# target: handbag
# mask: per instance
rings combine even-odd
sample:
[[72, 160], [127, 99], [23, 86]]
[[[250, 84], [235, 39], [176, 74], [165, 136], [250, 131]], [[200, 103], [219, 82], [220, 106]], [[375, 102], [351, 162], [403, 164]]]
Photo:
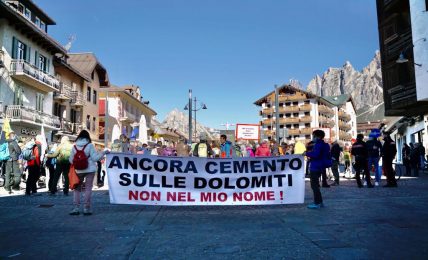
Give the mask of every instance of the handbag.
[[69, 188], [72, 190], [76, 189], [80, 182], [80, 180], [75, 170], [74, 165], [71, 165], [70, 168], [68, 176], [69, 178]]

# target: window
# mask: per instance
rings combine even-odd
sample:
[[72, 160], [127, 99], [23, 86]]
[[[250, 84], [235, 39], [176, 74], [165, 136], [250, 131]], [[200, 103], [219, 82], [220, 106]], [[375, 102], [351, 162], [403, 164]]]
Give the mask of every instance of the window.
[[428, 0], [425, 0], [425, 11], [428, 11]]
[[89, 130], [90, 130], [91, 124], [90, 120], [90, 116], [88, 115], [87, 114], [86, 123], [86, 129]]
[[39, 18], [37, 17], [36, 17], [34, 22], [36, 26], [40, 28], [40, 22], [41, 22]]
[[87, 89], [87, 95], [86, 93], [87, 97], [87, 101], [90, 102], [91, 102], [91, 87], [88, 86]]
[[92, 71], [91, 75], [91, 79], [94, 80], [94, 71]]
[[93, 90], [93, 104], [97, 104], [97, 91], [95, 90]]
[[17, 54], [16, 58], [21, 60], [25, 59], [26, 55], [26, 51], [27, 47], [25, 44], [18, 40], [17, 43]]
[[310, 127], [310, 123], [306, 123], [305, 126], [305, 128], [309, 128]]
[[40, 26], [39, 24], [40, 29], [46, 32], [46, 26], [44, 22], [42, 21], [40, 21]]
[[293, 102], [293, 106], [297, 106], [298, 104], [298, 102]]
[[92, 130], [94, 133], [96, 130], [96, 117], [93, 117]]
[[295, 124], [292, 126], [296, 129], [300, 128], [299, 127], [299, 124]]
[[21, 105], [22, 107], [23, 103], [23, 91], [22, 87], [18, 86], [17, 86], [14, 93], [14, 103], [12, 104], [17, 105]]
[[31, 20], [31, 11], [27, 8], [25, 8], [25, 13], [24, 14], [27, 19]]
[[71, 109], [70, 112], [70, 118], [72, 123], [77, 123], [77, 111], [73, 109]]
[[20, 4], [19, 3], [18, 10], [19, 12], [23, 14], [25, 9], [24, 5]]
[[42, 55], [39, 54], [38, 63], [38, 68], [44, 72], [47, 72], [47, 58]]
[[43, 112], [44, 99], [44, 95], [40, 93], [36, 93], [36, 110], [42, 112]]
[[309, 116], [310, 114], [310, 112], [305, 112], [304, 114], [305, 116]]
[[298, 117], [299, 113], [293, 113], [293, 117]]
[[306, 100], [305, 99], [304, 104], [310, 104], [310, 100]]

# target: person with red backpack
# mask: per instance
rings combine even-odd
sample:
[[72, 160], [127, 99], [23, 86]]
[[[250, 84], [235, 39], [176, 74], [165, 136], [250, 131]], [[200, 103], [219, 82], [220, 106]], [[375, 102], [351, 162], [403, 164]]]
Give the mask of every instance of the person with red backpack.
[[76, 139], [75, 144], [72, 149], [70, 154], [69, 161], [74, 167], [77, 175], [80, 181], [79, 185], [75, 188], [74, 193], [74, 197], [73, 201], [74, 207], [70, 214], [71, 215], [80, 215], [80, 199], [82, 190], [83, 182], [85, 186], [84, 188], [85, 196], [83, 215], [92, 215], [91, 206], [91, 197], [94, 178], [97, 170], [97, 162], [101, 160], [105, 154], [109, 153], [109, 151], [105, 150], [102, 152], [97, 152], [94, 145], [92, 143], [89, 132], [82, 130], [79, 134]]
[[25, 194], [26, 196], [30, 196], [30, 195], [34, 196], [41, 195], [37, 193], [37, 182], [39, 179], [41, 175], [41, 170], [42, 164], [41, 157], [43, 152], [42, 149], [43, 136], [37, 134], [35, 143], [33, 143], [31, 150], [31, 156], [29, 160], [27, 160], [28, 174], [26, 185], [26, 190]]

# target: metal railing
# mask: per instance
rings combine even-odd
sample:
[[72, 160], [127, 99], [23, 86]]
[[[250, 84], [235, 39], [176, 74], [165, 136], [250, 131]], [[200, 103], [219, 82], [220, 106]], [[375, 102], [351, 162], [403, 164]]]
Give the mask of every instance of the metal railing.
[[83, 106], [85, 103], [85, 94], [84, 96], [81, 92], [75, 91], [70, 91], [71, 102], [70, 100], [71, 105], [79, 106]]
[[338, 113], [339, 118], [343, 119], [347, 121], [350, 121], [351, 117], [350, 115], [345, 112], [341, 110], [339, 110]]
[[42, 124], [56, 128], [60, 128], [61, 124], [60, 120], [57, 116], [49, 115], [45, 113], [26, 107], [18, 105], [9, 105], [6, 109], [6, 116], [11, 119], [24, 120], [31, 122], [33, 122], [36, 124]]
[[301, 105], [299, 109], [301, 111], [311, 111], [312, 109], [312, 105], [308, 104], [303, 104], [305, 105]]
[[71, 98], [71, 87], [68, 85], [60, 81], [58, 90], [54, 92], [54, 98]]
[[76, 134], [80, 132], [80, 131], [84, 129], [84, 127], [82, 123], [71, 122], [71, 121], [66, 120], [62, 120], [61, 123], [61, 131], [65, 132], [66, 133]]
[[35, 66], [29, 63], [24, 60], [12, 60], [11, 65], [11, 74], [14, 75], [21, 75], [23, 74], [28, 76], [55, 89], [59, 89], [59, 81], [54, 77], [41, 70]]

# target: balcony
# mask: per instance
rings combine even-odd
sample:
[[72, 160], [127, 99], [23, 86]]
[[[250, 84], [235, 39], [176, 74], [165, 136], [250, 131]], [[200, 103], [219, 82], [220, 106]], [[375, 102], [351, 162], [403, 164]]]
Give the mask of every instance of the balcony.
[[299, 107], [297, 106], [287, 106], [283, 107], [280, 107], [279, 110], [280, 113], [288, 113], [299, 112]]
[[59, 89], [56, 91], [54, 91], [54, 95], [53, 96], [54, 99], [60, 101], [70, 100], [71, 98], [71, 87], [67, 85], [62, 82], [59, 82]]
[[300, 119], [299, 121], [303, 123], [311, 123], [312, 121], [312, 117], [310, 116], [305, 116], [301, 118]]
[[340, 111], [339, 109], [338, 114], [339, 119], [341, 119], [347, 122], [351, 120], [351, 116], [345, 112], [341, 110]]
[[70, 98], [71, 96], [70, 104], [72, 107], [77, 108], [82, 108], [85, 104], [85, 96], [81, 93], [77, 91], [71, 91]]
[[269, 115], [273, 113], [273, 108], [272, 107], [270, 108], [263, 108], [262, 113], [263, 114]]
[[320, 116], [319, 119], [319, 124], [322, 128], [323, 126], [327, 127], [333, 127], [334, 125], [334, 121], [326, 117], [322, 116]]
[[313, 129], [311, 128], [305, 128], [301, 129], [300, 133], [304, 135], [311, 135], [313, 133]]
[[287, 95], [279, 96], [279, 100], [280, 102], [289, 101], [301, 101], [306, 100], [308, 99], [306, 95], [305, 94], [297, 93], [293, 95]]
[[133, 123], [137, 121], [136, 116], [133, 114], [127, 111], [122, 111], [119, 116], [119, 121], [120, 121], [128, 123]]
[[330, 115], [333, 115], [334, 113], [333, 109], [330, 108], [324, 105], [319, 105], [318, 108], [319, 112], [322, 113]]
[[6, 116], [13, 122], [19, 122], [28, 125], [32, 126], [36, 125], [38, 126], [42, 126], [56, 130], [60, 130], [61, 123], [58, 117], [50, 115], [44, 113], [33, 109], [18, 105], [9, 105], [6, 109]]
[[271, 125], [272, 122], [273, 124], [273, 120], [271, 119], [266, 119], [262, 121], [262, 124], [265, 125]]
[[303, 104], [305, 105], [301, 105], [299, 108], [300, 111], [309, 112], [312, 110], [312, 105], [308, 104]]
[[85, 129], [83, 125], [81, 123], [77, 123], [65, 120], [62, 120], [61, 122], [61, 126], [60, 131], [67, 134], [78, 134], [81, 130]]
[[347, 123], [340, 121], [339, 122], [339, 129], [341, 129], [347, 131], [351, 129], [351, 126]]
[[300, 135], [300, 129], [290, 129], [289, 128], [288, 133], [289, 136]]
[[59, 81], [52, 76], [47, 74], [43, 71], [32, 65], [23, 60], [12, 60], [10, 73], [12, 77], [38, 89], [43, 92], [51, 92], [59, 90]]
[[297, 117], [290, 117], [286, 118], [280, 118], [279, 123], [282, 124], [295, 124], [299, 123], [299, 118]]
[[339, 138], [340, 140], [351, 141], [352, 137], [352, 135], [347, 133], [343, 131], [339, 131]]

